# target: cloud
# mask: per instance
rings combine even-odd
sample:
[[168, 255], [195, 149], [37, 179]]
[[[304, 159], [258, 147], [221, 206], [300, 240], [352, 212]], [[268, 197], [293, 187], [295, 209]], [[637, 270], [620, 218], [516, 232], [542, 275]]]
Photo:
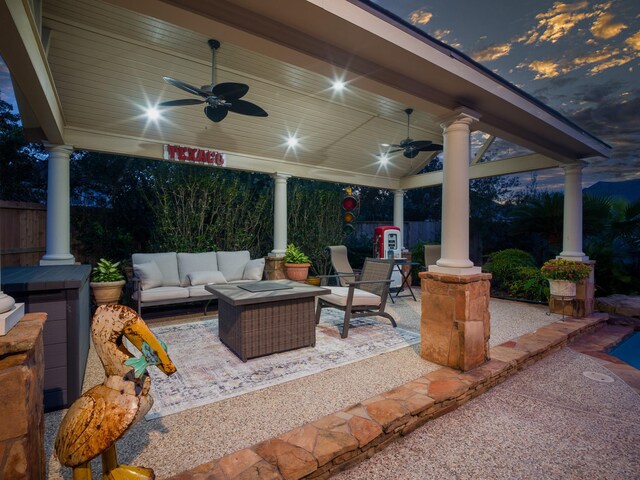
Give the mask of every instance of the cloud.
[[605, 12], [600, 14], [593, 24], [590, 30], [592, 34], [596, 37], [604, 39], [609, 39], [614, 37], [621, 33], [625, 29], [629, 27], [623, 23], [613, 23], [612, 21], [615, 15]]
[[411, 23], [415, 25], [418, 24], [426, 24], [433, 18], [433, 13], [429, 12], [425, 10], [420, 9], [414, 11], [409, 14], [409, 19]]
[[535, 41], [546, 41], [554, 43], [564, 36], [580, 22], [594, 15], [593, 13], [583, 12], [589, 5], [589, 1], [580, 1], [570, 4], [557, 2], [546, 12], [535, 15], [539, 21], [537, 26], [530, 33], [529, 39], [525, 43], [532, 43]]
[[555, 62], [551, 60], [536, 60], [526, 64], [522, 64], [518, 65], [518, 68], [527, 68], [537, 73], [534, 78], [536, 80], [546, 78], [551, 78], [556, 77], [562, 73], [559, 63]]
[[636, 33], [625, 40], [625, 43], [629, 45], [630, 48], [636, 51], [640, 52], [640, 31], [636, 32]]
[[481, 50], [472, 53], [471, 55], [476, 61], [480, 62], [491, 61], [508, 55], [511, 49], [511, 43], [505, 43], [501, 44], [492, 45]]

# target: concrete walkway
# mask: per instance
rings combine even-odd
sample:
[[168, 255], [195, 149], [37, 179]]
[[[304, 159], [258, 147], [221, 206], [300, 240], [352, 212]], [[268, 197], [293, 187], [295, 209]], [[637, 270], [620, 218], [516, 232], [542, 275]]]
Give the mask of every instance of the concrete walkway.
[[[452, 412], [429, 423], [357, 466], [334, 477], [338, 480], [353, 480], [495, 479], [640, 479], [640, 395], [601, 365], [595, 358], [565, 348], [520, 372], [490, 391]], [[600, 383], [586, 377], [582, 372], [598, 372], [613, 379], [612, 383]]]

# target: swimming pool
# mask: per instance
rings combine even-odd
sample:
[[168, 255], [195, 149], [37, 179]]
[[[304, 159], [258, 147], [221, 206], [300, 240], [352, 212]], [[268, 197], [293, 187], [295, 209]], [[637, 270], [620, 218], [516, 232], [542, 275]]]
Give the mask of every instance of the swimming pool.
[[630, 336], [607, 353], [618, 358], [640, 370], [640, 331], [636, 331]]

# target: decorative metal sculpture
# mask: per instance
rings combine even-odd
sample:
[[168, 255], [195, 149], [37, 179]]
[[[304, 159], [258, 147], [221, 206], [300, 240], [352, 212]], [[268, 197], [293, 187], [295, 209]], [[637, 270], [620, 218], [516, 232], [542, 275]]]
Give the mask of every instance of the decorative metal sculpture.
[[[90, 461], [102, 453], [103, 479], [154, 479], [153, 469], [118, 464], [115, 443], [127, 430], [150, 410], [154, 399], [149, 395], [150, 381], [147, 366], [156, 366], [167, 375], [175, 373], [176, 369], [166, 351], [166, 345], [155, 337], [142, 319], [134, 310], [122, 305], [104, 305], [97, 308], [92, 321], [92, 337], [95, 348], [104, 368], [106, 377], [103, 383], [90, 389], [74, 402], [66, 414], [60, 426], [54, 447], [58, 458], [64, 466], [72, 467], [74, 480], [91, 480]], [[138, 359], [124, 346], [123, 337], [127, 338], [143, 354]]]

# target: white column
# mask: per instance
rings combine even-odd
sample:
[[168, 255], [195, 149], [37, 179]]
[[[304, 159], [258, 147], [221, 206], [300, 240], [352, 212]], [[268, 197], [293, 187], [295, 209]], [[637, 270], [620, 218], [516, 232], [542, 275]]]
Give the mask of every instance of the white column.
[[470, 150], [470, 125], [480, 117], [478, 113], [465, 109], [458, 109], [452, 116], [442, 119], [441, 123], [444, 133], [443, 191], [442, 196], [441, 257], [435, 265], [429, 266], [429, 271], [459, 275], [469, 275], [481, 273], [481, 267], [474, 267], [473, 263], [469, 258], [469, 172]]
[[582, 224], [583, 218], [582, 195], [582, 171], [584, 164], [580, 162], [561, 166], [563, 167], [565, 177], [564, 194], [563, 239], [563, 249], [559, 256], [570, 260], [583, 261], [589, 260], [582, 250], [583, 246], [582, 241]]
[[276, 172], [273, 176], [275, 182], [274, 201], [274, 247], [268, 256], [276, 257], [280, 257], [284, 256], [287, 244], [287, 180], [292, 175]]
[[55, 265], [72, 264], [76, 261], [70, 251], [70, 172], [70, 155], [73, 148], [67, 145], [55, 145], [44, 143], [49, 153], [48, 170], [46, 237], [46, 253], [40, 261], [40, 265]]
[[406, 241], [404, 235], [404, 190], [400, 189], [394, 190], [393, 224], [400, 229], [402, 244], [399, 246], [403, 249], [406, 244]]

